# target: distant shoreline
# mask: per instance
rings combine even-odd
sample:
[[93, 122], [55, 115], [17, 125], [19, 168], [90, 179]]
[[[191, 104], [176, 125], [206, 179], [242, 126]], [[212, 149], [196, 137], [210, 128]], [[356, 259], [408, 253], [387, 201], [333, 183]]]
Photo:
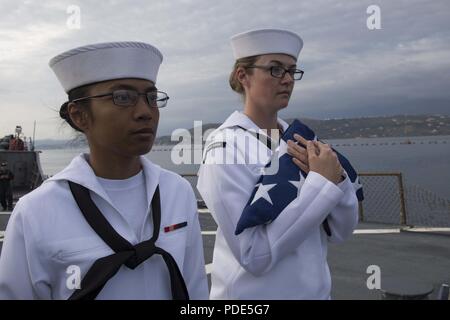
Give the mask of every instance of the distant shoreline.
[[[435, 137], [450, 136], [450, 115], [412, 115], [410, 116], [372, 117], [362, 118], [320, 120], [303, 118], [299, 119], [313, 129], [319, 138], [323, 140], [364, 139], [396, 138], [413, 139], [416, 137]], [[79, 138], [69, 140], [61, 140], [45, 139], [36, 141], [36, 148], [43, 149], [52, 149], [81, 148], [86, 146], [86, 142]], [[181, 141], [172, 141], [170, 134], [156, 137], [154, 145], [163, 146], [169, 146], [178, 145]], [[221, 124], [215, 123], [209, 123], [202, 126], [202, 132], [216, 128]], [[194, 128], [187, 129], [193, 137]], [[289, 124], [294, 119], [286, 119]]]
[[[380, 140], [399, 140], [397, 141], [390, 141], [394, 144], [412, 144], [428, 142], [430, 143], [439, 142], [435, 140], [443, 140], [442, 143], [450, 142], [450, 135], [436, 135], [432, 136], [415, 136], [401, 137], [403, 136], [395, 137], [362, 137], [348, 138], [326, 139], [318, 138], [326, 142], [333, 142], [333, 145], [348, 146], [357, 146], [371, 144], [376, 141], [380, 142]], [[36, 150], [64, 150], [68, 149], [70, 150], [87, 148], [87, 145], [69, 146], [39, 146], [37, 143]], [[173, 144], [154, 144], [153, 148], [157, 147], [160, 148], [171, 148], [177, 145], [183, 145], [179, 143], [175, 143]], [[387, 143], [386, 141], [381, 143]]]

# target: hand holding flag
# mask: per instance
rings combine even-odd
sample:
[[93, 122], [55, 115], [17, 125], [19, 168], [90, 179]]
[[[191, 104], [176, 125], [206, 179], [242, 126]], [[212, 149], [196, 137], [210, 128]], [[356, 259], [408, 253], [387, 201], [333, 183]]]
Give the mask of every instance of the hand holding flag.
[[[275, 220], [278, 216], [298, 195], [306, 177], [308, 172], [312, 170], [321, 174], [328, 179], [336, 183], [340, 182], [341, 176], [344, 168], [355, 189], [357, 197], [359, 201], [363, 201], [363, 192], [356, 172], [347, 159], [329, 146], [317, 141], [307, 143], [308, 156], [303, 155], [298, 157], [302, 163], [301, 165], [297, 164], [292, 155], [288, 153], [288, 140], [294, 140], [294, 134], [298, 134], [309, 140], [315, 140], [317, 139], [313, 131], [298, 120], [295, 120], [281, 137], [279, 149], [274, 155], [278, 157], [279, 165], [279, 171], [274, 175], [261, 175], [257, 182], [250, 198], [238, 222], [235, 232], [236, 235], [240, 234], [244, 229], [258, 225], [265, 224]], [[304, 162], [308, 159], [308, 167]], [[270, 163], [265, 166], [270, 166]]]

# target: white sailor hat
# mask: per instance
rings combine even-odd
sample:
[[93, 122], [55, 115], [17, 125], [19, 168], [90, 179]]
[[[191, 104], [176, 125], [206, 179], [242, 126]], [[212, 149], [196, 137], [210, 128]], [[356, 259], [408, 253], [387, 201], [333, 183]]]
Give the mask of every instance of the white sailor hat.
[[155, 83], [160, 64], [162, 63], [163, 57], [160, 51], [150, 44], [139, 42], [112, 42], [108, 43], [101, 43], [84, 46], [73, 49], [56, 56], [50, 60], [49, 65], [53, 70], [66, 93], [75, 88], [85, 85], [108, 80], [127, 78], [133, 78], [149, 80]]
[[241, 58], [266, 54], [286, 54], [292, 56], [296, 61], [303, 46], [303, 39], [295, 33], [287, 30], [277, 29], [260, 29], [256, 30], [252, 30], [237, 34], [230, 38], [234, 56], [236, 60]]

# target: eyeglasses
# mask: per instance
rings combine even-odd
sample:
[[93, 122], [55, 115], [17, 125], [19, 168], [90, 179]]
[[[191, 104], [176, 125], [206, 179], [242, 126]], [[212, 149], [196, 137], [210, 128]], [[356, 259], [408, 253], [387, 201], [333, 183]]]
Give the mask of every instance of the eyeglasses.
[[135, 90], [127, 89], [122, 89], [118, 90], [115, 90], [109, 93], [91, 96], [84, 97], [72, 100], [74, 103], [86, 100], [95, 98], [99, 98], [108, 96], [112, 96], [114, 104], [118, 106], [125, 107], [131, 107], [136, 105], [138, 101], [139, 96], [145, 96], [149, 105], [152, 107], [162, 108], [166, 106], [168, 101], [169, 97], [165, 92], [152, 90], [146, 93], [140, 93]]
[[304, 72], [304, 71], [297, 69], [286, 69], [280, 66], [264, 66], [252, 65], [245, 68], [257, 68], [262, 69], [267, 71], [270, 70], [271, 75], [276, 78], [284, 78], [285, 74], [288, 73], [295, 80], [301, 80], [303, 76]]

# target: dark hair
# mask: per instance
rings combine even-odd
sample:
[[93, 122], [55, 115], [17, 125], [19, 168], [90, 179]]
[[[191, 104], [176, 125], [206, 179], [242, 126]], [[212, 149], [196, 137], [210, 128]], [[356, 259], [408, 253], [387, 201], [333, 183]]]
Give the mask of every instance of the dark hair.
[[[245, 91], [242, 85], [236, 76], [237, 70], [240, 67], [244, 67], [244, 68], [248, 67], [252, 65], [257, 61], [260, 56], [261, 55], [258, 55], [254, 56], [246, 57], [238, 59], [235, 63], [232, 71], [229, 78], [229, 83], [232, 90], [240, 94], [245, 95]], [[251, 69], [247, 72], [252, 75], [252, 70]]]
[[[68, 104], [73, 100], [87, 96], [90, 94], [90, 85], [84, 85], [86, 86], [81, 86], [73, 89], [69, 91], [68, 96], [68, 101], [61, 105], [59, 113], [60, 117], [66, 121], [71, 127], [77, 131], [84, 132], [74, 124], [68, 112]], [[86, 109], [90, 116], [91, 114], [90, 105], [89, 100], [81, 101], [76, 103]]]

